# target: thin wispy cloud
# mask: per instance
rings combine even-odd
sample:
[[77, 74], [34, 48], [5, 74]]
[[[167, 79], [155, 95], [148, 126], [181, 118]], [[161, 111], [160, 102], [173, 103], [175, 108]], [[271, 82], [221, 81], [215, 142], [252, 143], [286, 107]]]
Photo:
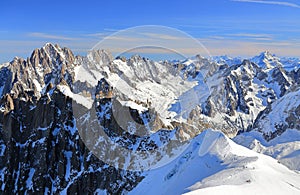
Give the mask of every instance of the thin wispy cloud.
[[259, 34], [243, 33], [236, 33], [234, 34], [228, 34], [226, 35], [230, 38], [236, 38], [247, 39], [258, 40], [262, 40], [269, 41], [273, 39], [273, 37], [271, 35], [267, 34]]
[[154, 33], [141, 33], [144, 35], [150, 38], [160, 39], [169, 40], [176, 40], [184, 38], [181, 36], [176, 36], [164, 34]]
[[227, 34], [230, 36], [245, 37], [253, 37], [257, 38], [262, 37], [271, 38], [272, 36], [268, 34], [258, 34], [244, 33], [237, 33], [233, 34]]
[[112, 41], [118, 41], [120, 41], [115, 43], [117, 44], [119, 43], [120, 45], [126, 42], [131, 42], [136, 41], [134, 42], [141, 41], [141, 43], [144, 39], [139, 37], [127, 36], [116, 36], [112, 35], [114, 36], [107, 36], [102, 40], [106, 40], [111, 41], [111, 43], [110, 41], [111, 45], [113, 43]]
[[300, 8], [300, 5], [294, 3], [283, 1], [274, 1], [258, 0], [232, 0], [230, 1], [239, 2], [254, 3], [265, 4], [278, 5], [291, 7], [296, 8]]
[[232, 34], [227, 34], [211, 36], [206, 37], [209, 39], [216, 40], [256, 40], [265, 41], [269, 41], [273, 40], [273, 36], [269, 34], [260, 34], [242, 33], [234, 33]]
[[110, 34], [112, 33], [100, 32], [98, 33], [84, 34], [84, 36], [93, 37], [100, 38], [104, 38]]
[[227, 37], [223, 36], [209, 36], [208, 39], [222, 40], [227, 39]]
[[34, 33], [29, 33], [28, 36], [39, 38], [49, 39], [58, 40], [77, 40], [77, 38], [62, 36], [58, 35], [54, 35], [50, 34], [37, 32], [32, 32]]

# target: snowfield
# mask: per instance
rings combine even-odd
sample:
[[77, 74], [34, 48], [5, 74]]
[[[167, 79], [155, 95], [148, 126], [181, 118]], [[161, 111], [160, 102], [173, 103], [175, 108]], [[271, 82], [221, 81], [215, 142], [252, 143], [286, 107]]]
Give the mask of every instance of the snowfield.
[[218, 131], [207, 130], [192, 140], [190, 146], [175, 160], [172, 163], [160, 168], [149, 171], [145, 173], [145, 178], [130, 194], [207, 194], [300, 194], [300, 175], [284, 166], [271, 157], [257, 153], [237, 144]]
[[292, 170], [300, 171], [300, 133], [298, 130], [288, 129], [281, 136], [274, 139], [269, 142], [266, 141], [260, 133], [255, 131], [251, 132], [244, 133], [234, 138], [234, 141], [239, 144], [251, 149], [251, 150], [271, 156]]

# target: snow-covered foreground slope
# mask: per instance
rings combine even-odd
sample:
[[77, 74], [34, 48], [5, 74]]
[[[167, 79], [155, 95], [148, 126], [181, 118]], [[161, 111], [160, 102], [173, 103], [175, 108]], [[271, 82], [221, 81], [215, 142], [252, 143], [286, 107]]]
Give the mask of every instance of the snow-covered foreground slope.
[[280, 164], [274, 159], [265, 155], [259, 154], [237, 144], [228, 138], [223, 134], [219, 132], [211, 130], [207, 130], [192, 140], [190, 145], [184, 153], [169, 165], [153, 170], [144, 173], [145, 179], [129, 194], [181, 194], [185, 193], [196, 194], [260, 194], [300, 194], [300, 175], [292, 171]]
[[256, 131], [253, 131], [241, 134], [234, 138], [235, 142], [248, 148], [254, 151], [265, 154], [271, 156], [276, 159], [281, 163], [291, 169], [300, 171], [300, 131], [293, 129], [288, 129], [278, 137], [268, 142], [263, 138], [262, 134]]

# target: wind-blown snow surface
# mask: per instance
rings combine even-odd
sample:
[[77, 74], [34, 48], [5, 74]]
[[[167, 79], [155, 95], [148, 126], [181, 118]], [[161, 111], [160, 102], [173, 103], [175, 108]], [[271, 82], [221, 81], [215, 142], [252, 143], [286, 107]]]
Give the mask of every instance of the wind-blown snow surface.
[[290, 170], [286, 167], [280, 164], [274, 159], [265, 155], [259, 154], [237, 144], [232, 141], [223, 134], [217, 131], [207, 130], [192, 140], [190, 146], [174, 161], [166, 166], [153, 170], [144, 173], [145, 179], [129, 194], [181, 194], [185, 193], [196, 194], [256, 194], [300, 194], [300, 175]]
[[293, 170], [300, 171], [300, 133], [298, 130], [288, 129], [280, 136], [268, 142], [263, 138], [262, 134], [256, 131], [253, 131], [241, 134], [234, 138], [234, 141], [239, 144], [249, 148], [254, 151], [268, 155], [278, 160], [278, 162], [283, 164], [289, 168]]

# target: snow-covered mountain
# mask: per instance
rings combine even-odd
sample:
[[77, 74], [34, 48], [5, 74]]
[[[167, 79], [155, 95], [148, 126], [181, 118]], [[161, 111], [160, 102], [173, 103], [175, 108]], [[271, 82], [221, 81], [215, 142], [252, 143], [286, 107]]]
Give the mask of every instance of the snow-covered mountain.
[[269, 69], [273, 68], [277, 66], [282, 66], [281, 61], [280, 63], [280, 58], [277, 57], [268, 51], [264, 51], [266, 52], [263, 52], [259, 55], [252, 58], [251, 57], [251, 61], [257, 64], [261, 67], [265, 69]]
[[226, 65], [230, 65], [228, 66], [239, 64], [243, 61], [242, 60], [240, 57], [232, 57], [225, 55], [221, 56], [214, 56], [213, 55], [212, 60], [219, 64]]
[[[68, 193], [147, 194], [177, 194], [190, 192], [195, 193], [216, 193], [222, 190], [230, 192], [242, 193], [256, 189], [257, 193], [282, 192], [296, 193], [299, 188], [299, 175], [278, 164], [275, 159], [264, 155], [272, 156], [291, 169], [300, 170], [299, 142], [300, 142], [298, 105], [300, 69], [299, 61], [295, 58], [281, 58], [266, 52], [247, 60], [222, 56], [209, 59], [199, 56], [182, 61], [165, 61], [157, 62], [135, 55], [128, 59], [121, 57], [115, 59], [105, 50], [91, 51], [85, 56], [75, 56], [70, 49], [48, 43], [41, 48], [34, 50], [31, 56], [26, 59], [16, 58], [0, 67], [0, 168], [0, 189], [5, 193]], [[234, 137], [234, 141], [262, 154], [257, 153], [236, 144], [227, 137]], [[104, 130], [99, 132], [99, 125]], [[120, 151], [115, 145], [120, 146]]]
[[294, 170], [300, 170], [299, 162], [300, 154], [300, 144], [299, 140], [300, 134], [300, 91], [298, 87], [281, 98], [277, 100], [267, 108], [259, 114], [259, 115], [251, 128], [249, 128], [248, 132], [243, 133], [234, 138], [236, 142], [259, 152], [272, 156], [277, 159], [283, 164]]

